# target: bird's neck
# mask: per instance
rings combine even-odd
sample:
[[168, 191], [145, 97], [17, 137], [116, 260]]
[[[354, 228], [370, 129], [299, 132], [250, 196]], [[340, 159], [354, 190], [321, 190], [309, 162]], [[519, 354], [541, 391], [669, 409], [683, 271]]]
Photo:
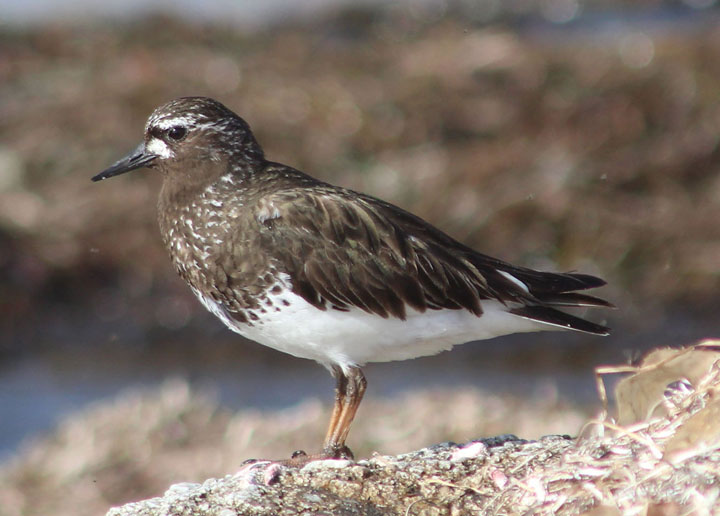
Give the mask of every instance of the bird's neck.
[[158, 220], [165, 244], [169, 248], [176, 246], [179, 240], [192, 240], [196, 246], [207, 247], [222, 239], [221, 233], [233, 227], [235, 222], [255, 199], [253, 194], [257, 189], [258, 179], [250, 166], [246, 168], [236, 163], [231, 167], [219, 162], [211, 164], [206, 164], [203, 176], [197, 179], [191, 176], [179, 179], [166, 174], [160, 194], [158, 205]]

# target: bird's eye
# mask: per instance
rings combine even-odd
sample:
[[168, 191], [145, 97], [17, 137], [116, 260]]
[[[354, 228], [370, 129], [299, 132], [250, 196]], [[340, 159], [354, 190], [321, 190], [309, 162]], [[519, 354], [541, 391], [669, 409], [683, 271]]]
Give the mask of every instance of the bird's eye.
[[169, 138], [175, 141], [180, 141], [186, 136], [187, 132], [186, 128], [181, 126], [173, 126], [167, 130], [167, 134]]

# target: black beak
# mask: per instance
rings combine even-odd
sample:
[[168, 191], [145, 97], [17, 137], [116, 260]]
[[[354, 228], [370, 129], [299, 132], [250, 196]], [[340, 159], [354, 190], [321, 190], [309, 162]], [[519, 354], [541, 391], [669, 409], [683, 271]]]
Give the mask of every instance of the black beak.
[[146, 152], [144, 143], [141, 143], [138, 147], [125, 157], [121, 159], [102, 172], [93, 177], [92, 181], [96, 182], [105, 179], [147, 166], [155, 160], [158, 156]]

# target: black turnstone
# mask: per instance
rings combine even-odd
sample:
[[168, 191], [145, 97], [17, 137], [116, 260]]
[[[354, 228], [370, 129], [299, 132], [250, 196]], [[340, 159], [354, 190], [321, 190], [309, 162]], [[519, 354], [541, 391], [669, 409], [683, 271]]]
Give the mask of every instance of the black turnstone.
[[472, 250], [416, 216], [377, 198], [322, 182], [288, 166], [268, 161], [246, 122], [222, 104], [208, 97], [178, 98], [156, 109], [146, 122], [144, 140], [132, 153], [94, 177], [94, 182], [144, 167], [156, 169], [164, 176], [157, 209], [162, 237], [176, 269], [202, 303], [232, 330], [259, 343], [299, 357], [315, 360], [329, 369], [336, 380], [336, 398], [321, 457], [353, 457], [345, 444], [349, 429], [367, 386], [361, 367], [367, 363], [409, 359], [438, 353], [459, 344], [519, 332], [547, 330], [571, 330], [607, 336], [608, 328], [561, 311], [569, 307], [611, 307], [609, 302], [576, 291], [602, 286], [604, 280], [585, 274], [540, 272], [510, 264]]

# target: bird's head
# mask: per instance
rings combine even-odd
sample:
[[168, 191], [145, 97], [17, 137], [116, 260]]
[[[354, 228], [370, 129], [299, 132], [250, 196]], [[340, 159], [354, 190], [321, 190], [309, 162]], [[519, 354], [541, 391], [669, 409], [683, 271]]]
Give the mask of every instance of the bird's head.
[[195, 176], [213, 176], [228, 171], [233, 167], [241, 167], [264, 160], [263, 151], [255, 139], [248, 124], [241, 118], [218, 101], [205, 97], [183, 97], [171, 101], [155, 109], [146, 123], [143, 142], [126, 156], [91, 179], [98, 181], [144, 167], [159, 169], [167, 178], [177, 179], [186, 178], [195, 182], [204, 178]]

